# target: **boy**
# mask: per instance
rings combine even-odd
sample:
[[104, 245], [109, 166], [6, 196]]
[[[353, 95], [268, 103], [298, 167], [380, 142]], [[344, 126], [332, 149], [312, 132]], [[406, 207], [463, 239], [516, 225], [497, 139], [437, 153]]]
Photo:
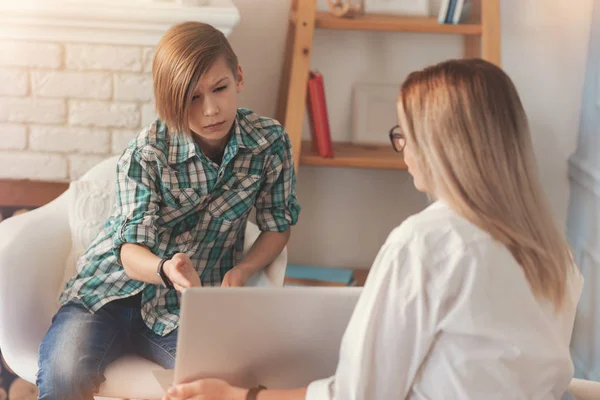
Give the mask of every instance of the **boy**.
[[[159, 119], [141, 133], [130, 143], [118, 162], [116, 206], [103, 231], [93, 242], [78, 262], [78, 274], [68, 284], [60, 299], [62, 305], [40, 347], [38, 377], [39, 399], [91, 399], [102, 381], [105, 367], [124, 353], [132, 351], [169, 368], [173, 368], [179, 315], [179, 292], [186, 288], [204, 285], [243, 286], [251, 276], [274, 260], [287, 243], [291, 226], [296, 223], [300, 209], [296, 201], [293, 162], [289, 139], [281, 126], [275, 120], [257, 116], [248, 110], [237, 108], [237, 97], [244, 85], [243, 73], [236, 56], [223, 34], [211, 26], [194, 21], [173, 26], [158, 43], [153, 63], [154, 92]], [[245, 258], [241, 259], [246, 222], [253, 205], [261, 234]]]

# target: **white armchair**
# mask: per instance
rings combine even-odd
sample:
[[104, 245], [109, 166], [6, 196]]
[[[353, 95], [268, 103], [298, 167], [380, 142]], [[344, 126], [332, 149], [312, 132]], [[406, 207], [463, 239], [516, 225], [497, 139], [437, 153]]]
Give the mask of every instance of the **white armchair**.
[[[0, 347], [7, 363], [16, 374], [34, 384], [37, 371], [38, 348], [51, 323], [51, 319], [58, 307], [57, 299], [72, 244], [68, 208], [69, 190], [52, 202], [27, 213], [10, 218], [0, 224]], [[151, 371], [160, 367], [156, 364], [137, 356], [125, 356], [109, 365], [105, 374], [106, 380], [100, 387], [99, 396], [122, 398], [151, 399], [160, 398], [164, 392], [154, 378]], [[249, 284], [265, 284], [283, 286], [287, 257], [285, 249], [274, 262], [260, 275], [254, 277]], [[114, 182], [117, 157], [102, 162], [90, 170], [82, 179], [87, 180], [101, 180]], [[246, 233], [245, 252], [258, 237], [259, 229], [249, 221]]]

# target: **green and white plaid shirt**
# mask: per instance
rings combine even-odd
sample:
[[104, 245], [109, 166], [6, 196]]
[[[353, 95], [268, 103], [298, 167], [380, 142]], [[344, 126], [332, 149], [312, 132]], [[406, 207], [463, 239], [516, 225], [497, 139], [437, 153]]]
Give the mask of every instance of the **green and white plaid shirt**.
[[94, 312], [111, 301], [142, 293], [141, 312], [147, 326], [159, 335], [166, 335], [178, 327], [179, 316], [179, 293], [171, 289], [130, 279], [120, 264], [120, 248], [125, 242], [144, 245], [161, 258], [169, 258], [180, 252], [187, 254], [191, 259], [205, 286], [220, 285], [224, 274], [241, 260], [246, 226], [250, 211], [255, 206], [257, 224], [262, 231], [284, 231], [297, 222], [300, 208], [296, 200], [292, 151], [288, 136], [277, 121], [259, 116], [246, 109], [239, 109], [231, 136], [219, 165], [204, 156], [191, 136], [185, 135], [168, 135], [166, 125], [159, 120], [143, 131], [129, 145], [119, 160], [117, 170], [116, 205], [103, 231], [92, 243], [77, 263], [78, 274], [68, 283], [60, 298], [61, 304], [74, 301]]

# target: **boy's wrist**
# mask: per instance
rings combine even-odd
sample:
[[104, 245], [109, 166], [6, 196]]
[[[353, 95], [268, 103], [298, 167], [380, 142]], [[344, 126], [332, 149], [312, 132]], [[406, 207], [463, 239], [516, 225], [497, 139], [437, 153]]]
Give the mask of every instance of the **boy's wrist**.
[[234, 267], [245, 271], [249, 271], [253, 272], [257, 270], [259, 268], [255, 265], [253, 265], [243, 261], [238, 264], [234, 265], [236, 266]]
[[174, 287], [172, 282], [169, 276], [169, 273], [167, 269], [169, 264], [168, 263], [169, 259], [165, 258], [160, 261], [157, 267], [157, 271], [156, 272], [162, 282], [162, 284], [166, 287], [170, 289]]
[[234, 267], [239, 270], [244, 271], [245, 276], [251, 277], [250, 276], [252, 275], [257, 271], [261, 269], [261, 267], [247, 263], [241, 262]]

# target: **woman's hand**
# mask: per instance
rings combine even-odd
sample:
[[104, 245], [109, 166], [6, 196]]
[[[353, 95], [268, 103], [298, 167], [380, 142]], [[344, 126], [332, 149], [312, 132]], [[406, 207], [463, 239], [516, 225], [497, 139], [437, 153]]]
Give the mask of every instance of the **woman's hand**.
[[177, 291], [181, 292], [185, 289], [198, 286], [202, 286], [199, 276], [190, 259], [185, 253], [177, 253], [169, 260], [164, 263], [163, 270], [174, 286]]
[[170, 388], [163, 400], [245, 400], [248, 390], [232, 386], [224, 380], [216, 379], [202, 379], [191, 382], [177, 385]]

